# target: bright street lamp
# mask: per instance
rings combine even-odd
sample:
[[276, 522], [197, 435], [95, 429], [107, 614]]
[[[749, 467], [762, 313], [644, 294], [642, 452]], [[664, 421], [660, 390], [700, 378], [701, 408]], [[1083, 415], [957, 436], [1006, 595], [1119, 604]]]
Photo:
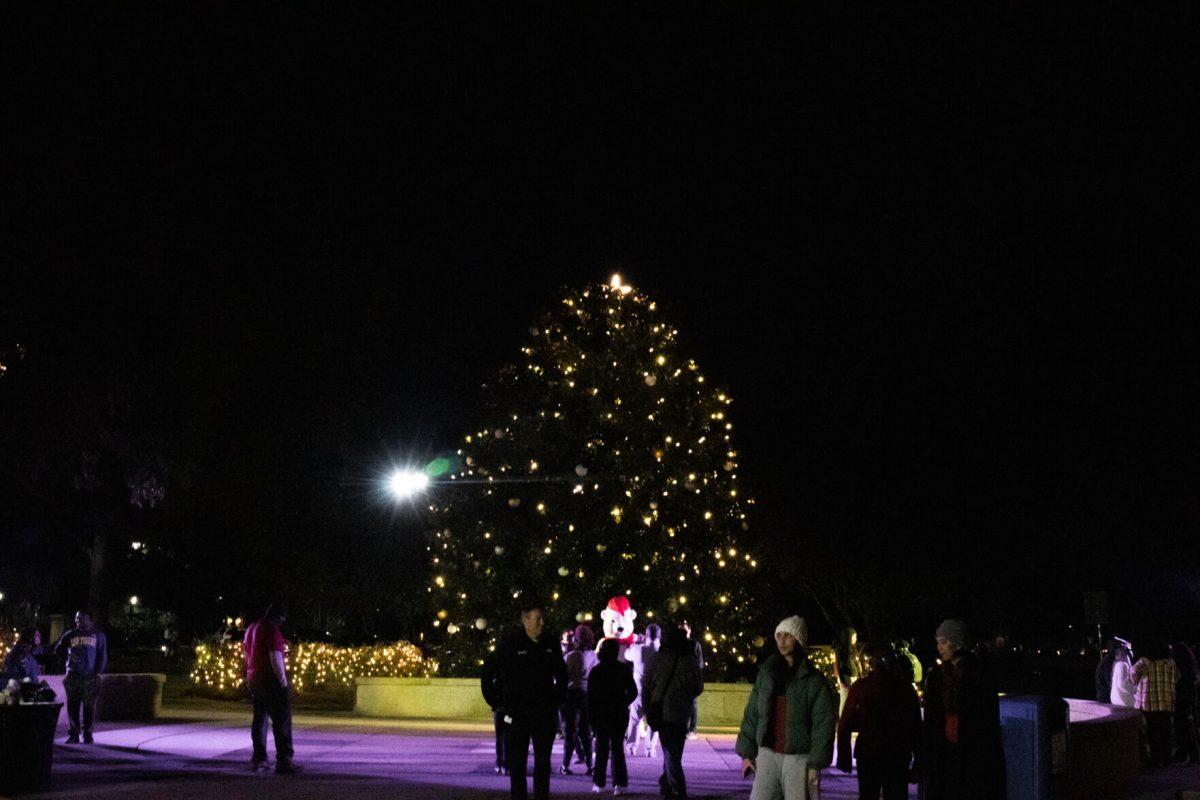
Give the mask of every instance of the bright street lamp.
[[403, 469], [394, 471], [387, 482], [388, 489], [396, 499], [403, 500], [409, 499], [427, 488], [429, 484], [429, 477], [423, 472]]

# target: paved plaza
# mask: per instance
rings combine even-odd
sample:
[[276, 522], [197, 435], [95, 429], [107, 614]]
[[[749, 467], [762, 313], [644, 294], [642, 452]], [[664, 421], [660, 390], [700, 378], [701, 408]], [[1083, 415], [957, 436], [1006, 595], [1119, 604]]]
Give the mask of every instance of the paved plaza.
[[[491, 730], [480, 724], [437, 721], [406, 721], [363, 718], [344, 712], [300, 712], [295, 717], [296, 762], [304, 771], [295, 777], [250, 771], [249, 711], [227, 705], [216, 707], [165, 708], [163, 718], [153, 723], [105, 723], [98, 725], [94, 746], [56, 744], [53, 789], [26, 797], [149, 800], [178, 800], [264, 798], [330, 800], [357, 798], [404, 798], [414, 800], [459, 800], [507, 797], [507, 777], [495, 775]], [[740, 760], [733, 751], [734, 735], [730, 732], [706, 732], [687, 744], [684, 761], [692, 796], [711, 798], [748, 798], [751, 783], [740, 778]], [[1175, 800], [1181, 788], [1200, 787], [1200, 767], [1175, 767], [1140, 779], [1127, 797], [1143, 800]], [[630, 757], [630, 795], [656, 798], [660, 759]], [[855, 778], [827, 769], [822, 778], [823, 800], [852, 800], [857, 797]], [[590, 777], [552, 775], [551, 791], [554, 796], [592, 796]], [[561, 762], [561, 742], [555, 744], [555, 767]], [[60, 719], [59, 743], [66, 736]]]
[[[431, 798], [506, 798], [508, 777], [495, 775], [491, 729], [476, 724], [365, 719], [342, 713], [297, 713], [294, 726], [296, 762], [304, 771], [298, 776], [250, 772], [249, 712], [189, 708], [165, 710], [164, 718], [152, 724], [110, 723], [98, 725], [95, 745], [56, 745], [53, 790], [32, 796], [48, 798], [168, 798], [179, 800], [194, 798], [337, 798], [360, 797]], [[696, 797], [748, 798], [750, 781], [742, 781], [732, 733], [707, 733], [686, 744], [685, 764], [690, 794]], [[660, 758], [629, 757], [630, 795], [657, 797]], [[591, 796], [591, 779], [584, 775], [562, 776], [554, 773], [550, 789], [555, 796]], [[854, 778], [827, 771], [823, 783], [826, 799], [847, 800], [856, 797]], [[555, 767], [561, 762], [561, 742], [555, 742]]]

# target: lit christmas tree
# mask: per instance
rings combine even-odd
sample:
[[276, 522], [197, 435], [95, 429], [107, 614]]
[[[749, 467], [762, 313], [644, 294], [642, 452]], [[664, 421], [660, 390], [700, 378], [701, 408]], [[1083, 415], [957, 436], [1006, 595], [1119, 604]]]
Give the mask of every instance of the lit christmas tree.
[[611, 595], [627, 594], [638, 613], [638, 629], [654, 621], [687, 619], [702, 630], [710, 676], [720, 676], [752, 660], [754, 634], [748, 632], [748, 596], [756, 585], [754, 556], [745, 550], [750, 500], [738, 486], [739, 457], [728, 412], [733, 398], [711, 384], [695, 362], [677, 352], [677, 330], [660, 318], [656, 303], [614, 276], [612, 282], [569, 294], [531, 330], [521, 365], [507, 367], [487, 386], [485, 421], [464, 438], [452, 486], [438, 493], [430, 539], [432, 627], [426, 639], [444, 674], [472, 674], [514, 619], [520, 593], [531, 592], [546, 604], [552, 626], [595, 621]]

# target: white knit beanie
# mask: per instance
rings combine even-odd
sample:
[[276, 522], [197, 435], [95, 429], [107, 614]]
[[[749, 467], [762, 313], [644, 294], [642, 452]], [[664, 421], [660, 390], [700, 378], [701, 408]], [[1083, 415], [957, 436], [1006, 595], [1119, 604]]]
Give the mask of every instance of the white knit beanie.
[[803, 618], [797, 615], [793, 615], [780, 622], [775, 630], [775, 634], [785, 632], [793, 636], [801, 647], [806, 647], [808, 634], [806, 622]]

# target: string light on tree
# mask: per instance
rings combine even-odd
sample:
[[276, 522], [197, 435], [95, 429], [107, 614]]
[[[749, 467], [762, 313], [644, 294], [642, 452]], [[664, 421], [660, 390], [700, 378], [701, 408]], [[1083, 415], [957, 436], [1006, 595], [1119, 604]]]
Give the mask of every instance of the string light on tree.
[[[737, 664], [737, 654], [751, 653], [747, 592], [754, 585], [748, 510], [754, 500], [737, 480], [739, 457], [729, 426], [732, 396], [700, 375], [696, 361], [680, 350], [678, 330], [661, 317], [658, 305], [617, 274], [609, 282], [571, 291], [532, 324], [514, 362], [485, 384], [485, 405], [473, 432], [463, 437], [455, 493], [433, 507], [430, 542], [433, 577], [429, 592], [432, 612], [445, 611], [425, 633], [445, 675], [474, 675], [480, 660], [515, 619], [515, 598], [526, 587], [547, 601], [552, 626], [588, 616], [614, 594], [633, 593], [645, 619], [668, 619], [683, 613], [726, 642], [711, 661], [715, 676]], [[718, 569], [709, 556], [715, 552], [725, 565]]]

